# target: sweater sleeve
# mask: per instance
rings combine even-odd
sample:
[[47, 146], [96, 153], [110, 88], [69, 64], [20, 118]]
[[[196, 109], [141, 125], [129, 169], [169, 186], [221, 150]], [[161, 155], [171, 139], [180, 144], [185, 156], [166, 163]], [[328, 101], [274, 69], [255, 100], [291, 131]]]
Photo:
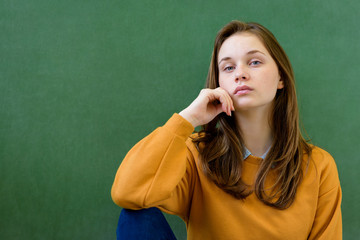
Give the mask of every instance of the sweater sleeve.
[[186, 141], [194, 130], [193, 126], [178, 114], [174, 114], [164, 126], [158, 128], [153, 132], [135, 145], [127, 154], [121, 164], [116, 174], [111, 193], [113, 201], [118, 205], [124, 208], [135, 209], [147, 208], [156, 206], [165, 211], [170, 213], [179, 215], [186, 220], [188, 213], [193, 185], [193, 167], [192, 155], [186, 145]]
[[327, 163], [318, 165], [318, 172], [320, 179], [320, 185], [317, 209], [314, 221], [310, 235], [308, 239], [331, 240], [338, 240], [342, 239], [342, 225], [341, 204], [342, 194], [337, 170], [334, 159], [326, 152], [322, 150], [322, 163]]

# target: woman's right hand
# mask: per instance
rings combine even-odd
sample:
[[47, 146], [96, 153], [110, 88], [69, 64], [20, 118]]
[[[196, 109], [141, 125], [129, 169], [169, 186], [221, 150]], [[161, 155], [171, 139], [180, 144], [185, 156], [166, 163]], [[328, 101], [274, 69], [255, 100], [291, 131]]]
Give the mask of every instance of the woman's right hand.
[[224, 111], [228, 116], [231, 116], [231, 111], [234, 111], [234, 108], [232, 100], [228, 93], [223, 89], [219, 87], [215, 89], [202, 89], [200, 93], [196, 99], [185, 109], [178, 114], [180, 115], [188, 121], [195, 127], [209, 123], [212, 120], [219, 114]]

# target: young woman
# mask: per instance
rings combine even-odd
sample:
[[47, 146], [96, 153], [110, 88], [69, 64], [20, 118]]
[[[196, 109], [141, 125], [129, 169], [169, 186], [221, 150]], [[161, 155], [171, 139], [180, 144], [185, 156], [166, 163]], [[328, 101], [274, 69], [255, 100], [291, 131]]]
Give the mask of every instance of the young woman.
[[[232, 21], [220, 30], [216, 38], [205, 89], [201, 90], [199, 96], [185, 109], [178, 114], [174, 114], [165, 125], [157, 129], [133, 147], [126, 156], [118, 170], [112, 189], [112, 197], [115, 203], [124, 208], [134, 210], [155, 207], [165, 212], [179, 216], [186, 222], [188, 239], [327, 239], [342, 239], [341, 198], [341, 190], [336, 166], [332, 157], [325, 151], [306, 142], [300, 133], [298, 111], [293, 70], [287, 56], [271, 32], [260, 24]], [[203, 126], [199, 133], [192, 134], [196, 126]]]

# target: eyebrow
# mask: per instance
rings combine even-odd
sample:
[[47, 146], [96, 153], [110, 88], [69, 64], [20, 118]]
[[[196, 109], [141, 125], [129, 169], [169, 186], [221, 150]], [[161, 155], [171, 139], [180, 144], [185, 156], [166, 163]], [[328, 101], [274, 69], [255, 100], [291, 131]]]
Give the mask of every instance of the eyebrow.
[[[259, 53], [265, 56], [266, 56], [266, 54], [258, 50], [252, 50], [248, 52], [247, 51], [246, 55], [250, 55], [254, 54]], [[222, 58], [219, 62], [218, 64], [219, 66], [221, 62], [224, 61], [231, 59], [231, 57], [226, 57]]]

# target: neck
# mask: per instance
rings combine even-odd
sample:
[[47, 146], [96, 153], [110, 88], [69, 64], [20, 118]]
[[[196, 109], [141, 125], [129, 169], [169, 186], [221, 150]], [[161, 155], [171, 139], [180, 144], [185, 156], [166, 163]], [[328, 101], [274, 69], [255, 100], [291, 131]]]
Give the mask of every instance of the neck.
[[262, 156], [269, 148], [271, 146], [273, 137], [271, 127], [269, 123], [269, 111], [266, 111], [258, 109], [249, 110], [239, 111], [235, 112], [235, 118], [239, 129], [240, 129], [243, 140], [246, 147], [253, 155], [258, 156]]

